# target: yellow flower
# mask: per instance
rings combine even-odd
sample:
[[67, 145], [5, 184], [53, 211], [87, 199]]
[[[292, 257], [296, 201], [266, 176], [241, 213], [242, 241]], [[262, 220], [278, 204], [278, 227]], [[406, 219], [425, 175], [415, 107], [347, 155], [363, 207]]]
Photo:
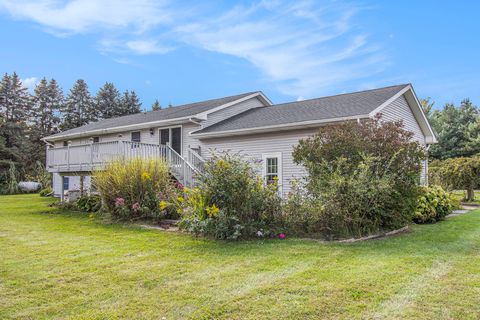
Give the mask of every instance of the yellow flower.
[[184, 198], [179, 196], [177, 199], [181, 204], [184, 200]]
[[166, 209], [167, 205], [167, 204], [166, 202], [162, 200], [161, 202], [160, 200], [159, 207], [161, 211], [162, 211]]
[[207, 214], [209, 217], [213, 217], [217, 216], [219, 212], [219, 208], [214, 204], [210, 207], [207, 207], [206, 210]]
[[145, 180], [150, 180], [152, 179], [150, 174], [147, 172], [143, 172], [142, 175], [142, 179]]

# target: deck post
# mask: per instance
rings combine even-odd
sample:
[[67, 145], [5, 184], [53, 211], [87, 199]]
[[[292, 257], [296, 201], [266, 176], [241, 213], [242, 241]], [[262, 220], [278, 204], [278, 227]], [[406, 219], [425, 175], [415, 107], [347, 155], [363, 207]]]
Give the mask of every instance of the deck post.
[[84, 176], [82, 173], [80, 176], [80, 196], [82, 196], [83, 198], [84, 192]]
[[60, 198], [61, 202], [64, 202], [64, 176], [62, 175], [60, 175], [61, 179], [61, 187]]
[[71, 141], [68, 141], [67, 146], [67, 168], [69, 171], [70, 167], [70, 151]]

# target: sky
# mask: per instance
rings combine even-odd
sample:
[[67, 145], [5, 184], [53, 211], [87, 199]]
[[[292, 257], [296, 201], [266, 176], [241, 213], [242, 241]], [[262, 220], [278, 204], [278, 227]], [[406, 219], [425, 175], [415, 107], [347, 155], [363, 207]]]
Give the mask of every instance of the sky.
[[17, 72], [26, 86], [32, 88], [41, 77], [56, 78], [66, 94], [77, 78], [86, 80], [93, 95], [107, 81], [115, 84], [120, 91], [135, 89], [147, 110], [157, 98], [164, 107], [253, 91], [261, 90], [275, 103], [306, 99], [411, 82], [420, 98], [430, 97], [438, 108], [449, 102], [457, 104], [465, 97], [480, 105], [480, 25], [478, 21], [480, 1], [342, 1], [287, 1], [267, 0], [263, 1], [83, 0], [64, 1], [48, 0], [0, 0], [0, 73]]

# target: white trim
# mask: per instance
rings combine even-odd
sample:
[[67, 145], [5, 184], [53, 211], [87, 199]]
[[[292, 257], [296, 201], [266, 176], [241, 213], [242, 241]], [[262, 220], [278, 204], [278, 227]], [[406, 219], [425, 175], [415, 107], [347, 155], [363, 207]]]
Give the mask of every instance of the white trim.
[[[408, 85], [371, 112], [370, 111], [369, 117], [373, 117], [386, 107], [401, 96], [405, 94], [409, 91], [411, 92], [415, 102], [416, 106], [417, 112], [420, 111], [421, 119], [427, 127], [428, 132], [423, 132], [427, 144], [437, 143], [435, 135], [423, 111], [420, 103], [411, 84]], [[416, 114], [414, 110], [412, 110], [416, 120], [419, 121], [415, 115]], [[409, 102], [409, 107], [412, 108], [412, 107]], [[420, 123], [418, 124], [422, 127]], [[408, 99], [407, 102], [408, 104]]]
[[278, 160], [278, 190], [281, 195], [283, 194], [283, 161], [282, 152], [274, 152], [270, 153], [262, 153], [262, 178], [265, 184], [267, 180], [265, 180], [267, 172], [266, 173], [267, 167], [267, 158], [277, 158]]
[[134, 130], [149, 128], [153, 126], [160, 125], [164, 124], [165, 126], [172, 125], [178, 125], [180, 121], [187, 123], [192, 119], [197, 117], [187, 116], [189, 117], [184, 117], [172, 119], [155, 121], [136, 124], [130, 125], [113, 127], [93, 130], [82, 132], [51, 137], [45, 137], [40, 140], [47, 141], [54, 141], [63, 140], [67, 137], [72, 138], [79, 138], [87, 136], [91, 136], [92, 134], [101, 135], [112, 133], [122, 132], [127, 131], [136, 131]]
[[318, 120], [313, 120], [291, 123], [274, 125], [259, 127], [238, 129], [221, 131], [210, 132], [204, 133], [194, 133], [201, 130], [194, 131], [189, 133], [190, 136], [197, 138], [212, 138], [225, 136], [229, 136], [242, 135], [247, 133], [251, 134], [256, 133], [274, 131], [283, 131], [306, 128], [318, 126], [319, 125], [342, 121], [362, 119], [365, 118], [369, 118], [368, 114], [363, 115], [358, 115], [346, 117], [333, 118]]

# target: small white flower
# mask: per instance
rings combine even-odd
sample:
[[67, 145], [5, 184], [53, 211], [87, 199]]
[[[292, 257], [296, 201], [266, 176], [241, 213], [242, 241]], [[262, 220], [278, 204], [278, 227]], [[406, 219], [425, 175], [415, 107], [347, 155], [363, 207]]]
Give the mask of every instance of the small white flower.
[[263, 232], [259, 230], [258, 232], [257, 230], [257, 236], [259, 237], [263, 237]]

